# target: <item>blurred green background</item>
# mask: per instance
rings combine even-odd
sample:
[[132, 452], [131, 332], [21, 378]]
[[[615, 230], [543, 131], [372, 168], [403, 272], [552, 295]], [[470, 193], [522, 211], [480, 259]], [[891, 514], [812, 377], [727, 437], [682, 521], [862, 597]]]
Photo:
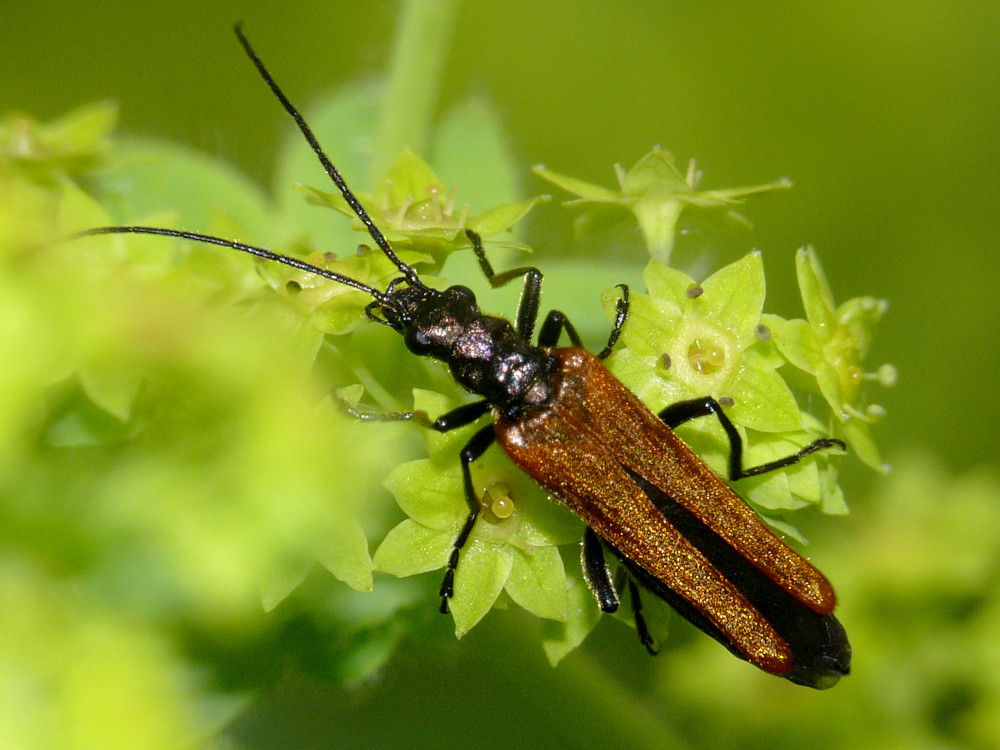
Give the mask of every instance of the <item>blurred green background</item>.
[[[994, 747], [1000, 743], [995, 708], [1000, 697], [996, 574], [1000, 568], [996, 463], [1000, 401], [994, 393], [999, 361], [996, 285], [1000, 270], [997, 124], [1000, 120], [1000, 6], [992, 3], [632, 2], [458, 4], [441, 89], [439, 111], [474, 94], [486, 97], [500, 114], [514, 158], [524, 166], [524, 193], [551, 192], [527, 169], [537, 162], [586, 180], [612, 185], [614, 162], [629, 165], [658, 143], [685, 161], [696, 156], [707, 188], [751, 184], [789, 175], [794, 190], [752, 200], [745, 212], [755, 225], [747, 242], [763, 250], [769, 279], [769, 311], [799, 315], [792, 251], [806, 243], [817, 247], [838, 301], [867, 293], [891, 301], [868, 364], [895, 363], [901, 381], [878, 397], [890, 415], [874, 432], [895, 475], [883, 479], [845, 461], [845, 485], [854, 512], [846, 519], [806, 521], [812, 554], [836, 584], [855, 651], [855, 672], [829, 693], [813, 693], [758, 674], [677, 625], [676, 638], [695, 643], [650, 662], [618, 623], [603, 622], [583, 647], [553, 671], [544, 661], [529, 622], [514, 614], [496, 614], [461, 641], [406, 642], [376, 679], [350, 688], [290, 674], [234, 722], [229, 737], [245, 747], [598, 747], [605, 743], [649, 747]], [[229, 30], [237, 17], [294, 101], [305, 102], [343, 83], [384, 72], [399, 12], [399, 3], [62, 3], [42, 1], [0, 5], [0, 111], [16, 109], [46, 120], [87, 102], [110, 97], [120, 102], [122, 130], [181, 142], [232, 163], [264, 185], [289, 123], [255, 78]], [[552, 203], [536, 212], [526, 233], [539, 262], [574, 250], [566, 211]], [[549, 299], [558, 299], [558, 277], [548, 274]], [[621, 262], [635, 270], [644, 262], [638, 253]]]

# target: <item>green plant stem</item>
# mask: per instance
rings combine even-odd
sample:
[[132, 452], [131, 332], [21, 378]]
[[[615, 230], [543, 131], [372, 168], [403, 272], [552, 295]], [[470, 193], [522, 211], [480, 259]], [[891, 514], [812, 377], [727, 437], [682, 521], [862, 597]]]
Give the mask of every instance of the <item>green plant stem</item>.
[[403, 5], [399, 28], [395, 39], [383, 104], [381, 122], [371, 167], [370, 185], [380, 180], [402, 149], [409, 147], [418, 152], [423, 150], [440, 83], [441, 75], [457, 5], [457, 0], [407, 0]]

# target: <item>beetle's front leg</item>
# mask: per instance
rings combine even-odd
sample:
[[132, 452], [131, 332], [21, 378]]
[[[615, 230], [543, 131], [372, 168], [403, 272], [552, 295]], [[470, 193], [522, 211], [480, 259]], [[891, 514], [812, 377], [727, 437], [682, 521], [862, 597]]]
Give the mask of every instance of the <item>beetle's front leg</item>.
[[463, 427], [474, 422], [489, 411], [490, 405], [486, 400], [463, 405], [445, 413], [436, 419], [432, 421], [425, 411], [369, 412], [360, 410], [350, 404], [345, 399], [340, 399], [343, 408], [351, 416], [360, 420], [373, 422], [392, 421], [414, 421], [426, 427], [440, 432], [444, 432]]
[[461, 550], [469, 538], [480, 510], [480, 503], [473, 486], [470, 465], [480, 457], [497, 438], [494, 428], [491, 423], [477, 431], [467, 443], [460, 453], [465, 498], [470, 512], [453, 544], [453, 548], [446, 567], [445, 575], [439, 590], [441, 600], [440, 613], [448, 613], [448, 600], [454, 595], [454, 580]]
[[[496, 439], [495, 431], [491, 423], [477, 431], [467, 443], [460, 453], [465, 499], [470, 511], [456, 538], [447, 564], [444, 578], [439, 591], [441, 600], [440, 612], [448, 613], [448, 600], [453, 596], [455, 574], [461, 551], [470, 536], [479, 513], [480, 503], [473, 486], [470, 465], [480, 457]], [[491, 405], [485, 400], [457, 407], [432, 421], [425, 412], [417, 411], [374, 413], [359, 411], [342, 400], [344, 407], [352, 416], [367, 421], [402, 421], [413, 420], [439, 432], [447, 432], [470, 424], [486, 414]]]
[[[557, 345], [562, 332], [565, 331], [571, 342], [574, 346], [583, 347], [582, 341], [575, 328], [563, 312], [556, 310], [551, 310], [544, 320], [539, 332], [538, 345], [542, 347], [553, 347]], [[616, 318], [605, 347], [595, 356], [599, 359], [606, 359], [611, 353], [618, 340], [629, 312], [629, 287], [624, 284], [619, 284], [622, 294], [616, 303]]]

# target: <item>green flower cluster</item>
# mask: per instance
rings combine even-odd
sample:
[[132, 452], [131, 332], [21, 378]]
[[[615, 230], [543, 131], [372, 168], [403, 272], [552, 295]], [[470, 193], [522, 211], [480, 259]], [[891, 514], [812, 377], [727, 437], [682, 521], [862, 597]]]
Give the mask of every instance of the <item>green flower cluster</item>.
[[[509, 239], [493, 240], [497, 235], [503, 235], [527, 214], [540, 198], [499, 206], [478, 215], [470, 215], [467, 203], [458, 208], [454, 191], [449, 193], [427, 163], [411, 152], [405, 150], [395, 162], [375, 195], [357, 194], [374, 222], [390, 242], [401, 260], [422, 270], [425, 275], [434, 275], [453, 251], [472, 247], [464, 231], [473, 230], [481, 236], [487, 249], [503, 247], [525, 251], [528, 247]], [[296, 308], [312, 317], [313, 324], [326, 333], [345, 334], [367, 321], [362, 309], [370, 301], [364, 294], [317, 276], [271, 264], [261, 271], [275, 289], [291, 300]], [[380, 252], [362, 243], [355, 255], [342, 259], [333, 253], [310, 253], [306, 259], [313, 264], [381, 288], [399, 274], [398, 269]], [[350, 217], [356, 230], [367, 231], [342, 196], [307, 186], [299, 186], [311, 204], [334, 209]]]
[[697, 170], [692, 159], [684, 176], [678, 170], [670, 153], [656, 147], [627, 171], [616, 163], [615, 170], [619, 185], [617, 191], [553, 172], [540, 165], [533, 168], [536, 174], [578, 197], [568, 203], [591, 208], [600, 207], [623, 208], [633, 213], [644, 236], [651, 258], [668, 265], [674, 245], [678, 220], [685, 209], [692, 208], [713, 209], [724, 208], [735, 218], [742, 218], [732, 210], [747, 196], [791, 187], [791, 180], [784, 179], [766, 184], [719, 190], [700, 191], [701, 172]]
[[[457, 454], [475, 426], [442, 435], [424, 430], [425, 457], [401, 463], [403, 426], [357, 424], [324, 400], [320, 388], [360, 382], [373, 408], [443, 414], [463, 397], [441, 368], [411, 356], [383, 328], [366, 324], [364, 295], [313, 275], [163, 238], [121, 236], [42, 246], [79, 229], [123, 222], [175, 226], [269, 244], [382, 289], [399, 271], [365, 244], [348, 256], [321, 251], [250, 185], [219, 164], [163, 144], [112, 144], [113, 109], [98, 105], [46, 126], [21, 117], [0, 122], [0, 241], [7, 350], [24, 353], [16, 365], [4, 369], [6, 466], [21, 465], [23, 477], [57, 476], [71, 449], [100, 450], [87, 482], [68, 470], [65, 485], [98, 516], [96, 537], [74, 523], [78, 510], [67, 508], [65, 535], [81, 548], [82, 569], [105, 586], [112, 570], [136, 569], [158, 576], [138, 607], [193, 620], [225, 641], [233, 634], [212, 619], [218, 611], [248, 612], [248, 590], [269, 610], [291, 607], [315, 560], [356, 590], [393, 591], [382, 608], [344, 604], [331, 616], [360, 639], [356, 654], [336, 660], [341, 674], [367, 674], [392, 652], [410, 607], [426, 608], [466, 511]], [[621, 177], [619, 194], [538, 170], [587, 201], [615, 205], [634, 212], [654, 257], [644, 272], [645, 291], [634, 289], [630, 316], [608, 367], [653, 409], [694, 396], [712, 395], [721, 401], [745, 440], [748, 465], [788, 455], [820, 435], [840, 437], [867, 465], [882, 468], [869, 428], [882, 411], [868, 401], [870, 381], [891, 382], [891, 367], [866, 375], [862, 365], [885, 303], [863, 297], [836, 306], [814, 251], [799, 251], [797, 265], [805, 319], [787, 320], [764, 313], [765, 283], [761, 255], [754, 252], [699, 281], [665, 264], [681, 212], [689, 207], [731, 207], [742, 196], [788, 183], [699, 193], [693, 171], [683, 178], [666, 154], [656, 149]], [[544, 619], [543, 646], [554, 663], [580, 643], [600, 617], [577, 563], [582, 526], [493, 448], [472, 469], [483, 510], [461, 557], [451, 609], [457, 635], [464, 634], [494, 607], [514, 603]], [[401, 256], [434, 285], [444, 285], [449, 255], [469, 249], [465, 229], [479, 231], [488, 247], [526, 250], [508, 232], [539, 200], [512, 201], [475, 215], [412, 153], [403, 153], [374, 193], [360, 198]], [[780, 530], [797, 533], [779, 514], [810, 504], [835, 514], [846, 510], [835, 479], [839, 456], [825, 451], [788, 470], [742, 481], [740, 490]], [[729, 447], [714, 420], [695, 420], [680, 435], [721, 472]], [[173, 214], [145, 195], [179, 183], [193, 186]], [[303, 187], [308, 202], [351, 214], [339, 196]], [[7, 524], [30, 540], [34, 516], [7, 508]], [[466, 117], [451, 131], [471, 142], [484, 131], [480, 120]], [[405, 578], [428, 572], [414, 588], [373, 579], [373, 571]], [[380, 479], [407, 519], [375, 501]], [[610, 288], [603, 299], [610, 320], [619, 291]], [[162, 637], [154, 614], [149, 638]], [[340, 394], [356, 404], [361, 388]], [[372, 557], [367, 544], [382, 539]]]
[[[761, 255], [755, 251], [700, 282], [654, 259], [643, 274], [647, 292], [633, 292], [630, 315], [608, 367], [654, 410], [677, 401], [710, 394], [719, 399], [744, 439], [746, 465], [763, 464], [791, 454], [821, 435], [840, 437], [866, 464], [883, 469], [868, 426], [881, 411], [877, 406], [861, 407], [866, 379], [891, 383], [891, 368], [881, 368], [878, 375], [864, 375], [859, 368], [886, 303], [868, 298], [853, 299], [836, 308], [814, 251], [802, 249], [797, 256], [800, 289], [807, 320], [788, 320], [764, 314], [765, 280]], [[554, 547], [579, 540], [580, 523], [559, 512], [497, 451], [489, 453], [474, 468], [484, 511], [461, 558], [452, 607], [457, 635], [465, 633], [498, 601], [508, 599], [541, 616], [561, 622], [547, 639], [545, 648], [554, 662], [580, 641], [596, 621], [596, 605], [589, 603], [574, 562], [566, 567]], [[400, 465], [385, 484], [409, 518], [390, 532], [374, 556], [375, 568], [402, 577], [443, 568], [466, 509], [456, 455], [474, 428], [426, 437], [430, 458]], [[847, 508], [835, 478], [839, 457], [825, 452], [791, 468], [741, 482], [741, 493], [765, 513], [777, 529], [800, 538], [795, 528], [776, 516], [781, 512], [815, 504], [828, 513], [845, 513]], [[728, 205], [734, 197], [774, 186], [698, 194], [677, 190], [677, 174], [663, 152], [656, 149], [623, 178], [621, 204], [634, 210], [648, 237], [673, 235], [679, 210], [686, 205]], [[680, 434], [721, 473], [725, 472], [729, 447], [718, 423], [705, 419], [683, 426]], [[436, 416], [455, 404], [436, 394], [417, 392], [414, 408]], [[596, 190], [548, 172], [544, 175], [595, 201]], [[490, 499], [495, 487], [503, 487], [504, 514], [496, 514]], [[386, 217], [410, 205], [409, 199], [398, 207], [383, 202], [378, 208]], [[611, 320], [618, 291], [611, 289], [603, 299]], [[822, 394], [826, 409], [803, 411], [800, 401], [815, 409], [813, 394]]]

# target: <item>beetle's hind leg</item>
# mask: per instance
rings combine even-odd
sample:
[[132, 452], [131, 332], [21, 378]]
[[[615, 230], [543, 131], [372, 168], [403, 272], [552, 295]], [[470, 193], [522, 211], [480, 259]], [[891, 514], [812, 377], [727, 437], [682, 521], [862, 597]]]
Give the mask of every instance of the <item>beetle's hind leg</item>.
[[603, 545], [596, 533], [588, 526], [585, 530], [581, 546], [581, 567], [585, 580], [595, 597], [602, 612], [611, 613], [616, 612], [620, 604], [619, 591], [604, 556]]
[[654, 639], [651, 635], [642, 612], [640, 592], [635, 580], [621, 568], [618, 576], [613, 576], [604, 556], [603, 544], [597, 534], [587, 526], [581, 546], [581, 565], [585, 580], [595, 597], [602, 612], [611, 613], [616, 612], [620, 605], [620, 592], [623, 587], [624, 580], [615, 580], [623, 575], [627, 578], [627, 583], [634, 622], [640, 642], [651, 655], [656, 655], [658, 650]]
[[652, 656], [656, 656], [659, 651], [655, 640], [650, 633], [644, 617], [642, 613], [642, 605], [639, 587], [632, 576], [628, 576], [628, 582], [629, 596], [632, 608], [633, 619], [640, 642], [646, 650]]
[[808, 455], [819, 450], [836, 447], [842, 450], [847, 448], [843, 441], [833, 438], [820, 438], [807, 445], [794, 454], [755, 467], [743, 468], [743, 442], [737, 430], [716, 399], [708, 397], [679, 402], [671, 405], [660, 411], [658, 415], [669, 427], [673, 428], [689, 420], [715, 414], [724, 430], [730, 443], [729, 478], [734, 481], [745, 477], [758, 475], [795, 464]]

